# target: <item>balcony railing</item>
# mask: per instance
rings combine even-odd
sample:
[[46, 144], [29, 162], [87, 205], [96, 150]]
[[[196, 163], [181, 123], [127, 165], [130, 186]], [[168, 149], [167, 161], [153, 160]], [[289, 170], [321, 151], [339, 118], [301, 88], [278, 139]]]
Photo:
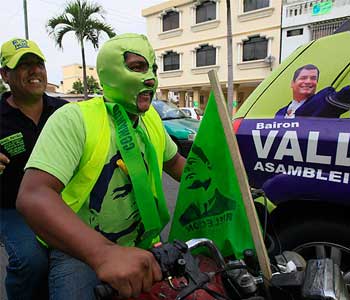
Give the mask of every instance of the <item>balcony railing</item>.
[[324, 22], [318, 22], [310, 25], [311, 33], [311, 39], [314, 40], [319, 39], [319, 38], [333, 34], [336, 29], [337, 29], [345, 22], [346, 18], [342, 18], [342, 19], [333, 20]]

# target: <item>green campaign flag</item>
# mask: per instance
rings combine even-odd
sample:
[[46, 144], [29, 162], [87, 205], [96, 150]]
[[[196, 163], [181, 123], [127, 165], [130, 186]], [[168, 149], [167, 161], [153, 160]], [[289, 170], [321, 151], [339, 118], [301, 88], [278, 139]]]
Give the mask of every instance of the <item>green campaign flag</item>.
[[207, 238], [213, 240], [224, 256], [234, 255], [238, 258], [242, 258], [244, 249], [254, 249], [254, 245], [244, 205], [229, 150], [213, 93], [211, 93], [202, 121], [191, 150], [188, 156], [184, 172], [181, 179], [176, 206], [169, 236], [169, 240], [179, 239], [185, 241], [194, 238]]

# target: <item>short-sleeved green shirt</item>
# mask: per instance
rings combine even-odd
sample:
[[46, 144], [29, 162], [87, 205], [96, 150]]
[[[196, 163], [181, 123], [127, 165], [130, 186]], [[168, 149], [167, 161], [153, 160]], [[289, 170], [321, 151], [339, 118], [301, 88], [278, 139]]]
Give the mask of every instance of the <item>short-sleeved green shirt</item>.
[[[88, 201], [85, 201], [78, 214], [83, 221], [112, 241], [125, 246], [132, 246], [138, 243], [143, 231], [143, 227], [137, 206], [133, 189], [129, 177], [117, 164], [117, 159], [122, 159], [121, 154], [116, 145], [115, 127], [112, 118], [108, 117], [111, 129], [110, 146], [106, 161], [101, 173], [90, 194]], [[75, 105], [66, 105], [53, 114], [46, 124], [37, 142], [25, 168], [34, 168], [42, 170], [54, 176], [66, 186], [75, 173], [83, 153], [85, 138], [85, 130], [83, 117], [79, 107]], [[166, 139], [163, 161], [169, 161], [177, 153], [177, 147], [163, 128], [159, 130], [164, 130]], [[144, 145], [135, 130], [147, 171], [147, 162], [144, 154]], [[140, 125], [145, 128], [144, 123], [140, 120]]]

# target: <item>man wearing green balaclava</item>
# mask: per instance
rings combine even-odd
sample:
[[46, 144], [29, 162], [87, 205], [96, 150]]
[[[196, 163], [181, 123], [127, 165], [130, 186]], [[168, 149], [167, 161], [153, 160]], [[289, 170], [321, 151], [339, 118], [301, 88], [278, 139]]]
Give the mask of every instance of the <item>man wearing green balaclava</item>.
[[145, 36], [137, 34], [124, 34], [108, 40], [100, 49], [97, 60], [97, 70], [104, 95], [87, 101], [67, 105], [54, 114], [43, 130], [28, 162], [17, 201], [17, 207], [40, 238], [41, 242], [50, 247], [50, 268], [49, 281], [50, 297], [54, 299], [95, 299], [93, 288], [104, 281], [117, 290], [121, 298], [135, 297], [141, 293], [149, 291], [153, 283], [161, 279], [160, 267], [150, 252], [146, 251], [156, 240], [169, 218], [161, 183], [162, 169], [179, 181], [184, 165], [185, 159], [177, 153], [177, 147], [166, 132], [158, 115], [151, 104], [158, 83], [156, 74], [157, 68], [154, 50]]
[[[158, 81], [156, 75], [157, 67], [155, 59], [155, 54], [146, 37], [142, 35], [126, 34], [109, 40], [104, 44], [99, 53], [97, 59], [97, 70], [104, 93], [104, 97], [109, 101], [118, 103], [123, 106], [126, 111], [131, 114], [137, 115], [146, 111], [155, 92], [158, 85]], [[126, 59], [133, 60], [132, 66], [128, 66]]]

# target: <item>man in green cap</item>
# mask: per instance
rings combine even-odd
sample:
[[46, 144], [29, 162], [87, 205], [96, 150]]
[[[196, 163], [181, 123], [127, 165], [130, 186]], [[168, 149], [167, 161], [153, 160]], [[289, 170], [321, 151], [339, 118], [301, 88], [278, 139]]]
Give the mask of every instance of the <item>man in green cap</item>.
[[24, 167], [29, 157], [40, 132], [48, 118], [55, 110], [63, 105], [66, 101], [50, 97], [45, 94], [47, 79], [44, 56], [35, 42], [26, 39], [14, 38], [4, 43], [1, 48], [1, 66], [0, 71], [2, 78], [10, 87], [10, 91], [2, 94], [0, 104], [0, 184], [1, 198], [0, 221], [0, 239], [4, 243], [9, 259], [5, 283], [8, 299], [47, 299], [47, 288], [45, 293], [48, 271], [48, 251], [36, 240], [35, 235], [15, 208], [15, 204], [19, 187], [24, 173]]
[[121, 298], [135, 297], [141, 293], [149, 291], [154, 282], [161, 279], [160, 267], [148, 249], [156, 242], [169, 217], [162, 189], [161, 176], [163, 170], [179, 181], [186, 160], [178, 154], [176, 145], [166, 132], [159, 117], [151, 103], [157, 87], [157, 65], [154, 51], [145, 36], [137, 34], [124, 34], [108, 40], [100, 49], [97, 59], [97, 69], [104, 96], [87, 101], [68, 105], [57, 111], [45, 127], [26, 166], [26, 170], [17, 201], [17, 207], [41, 239], [50, 247], [50, 265], [49, 286], [51, 299], [94, 299], [93, 288], [102, 281], [107, 283], [117, 290]]

